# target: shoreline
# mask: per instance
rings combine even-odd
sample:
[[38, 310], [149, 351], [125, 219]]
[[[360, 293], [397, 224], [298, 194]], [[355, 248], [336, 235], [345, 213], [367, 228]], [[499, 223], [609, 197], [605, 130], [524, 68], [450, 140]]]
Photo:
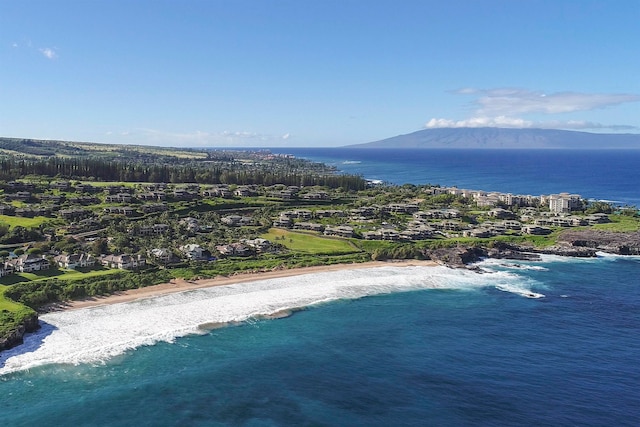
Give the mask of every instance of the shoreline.
[[40, 314], [61, 311], [76, 310], [104, 305], [124, 303], [146, 298], [151, 298], [168, 294], [182, 292], [197, 289], [273, 279], [325, 272], [393, 266], [407, 267], [412, 266], [437, 266], [442, 264], [429, 260], [395, 260], [391, 261], [370, 261], [362, 263], [338, 264], [294, 268], [259, 272], [240, 273], [230, 276], [220, 276], [209, 279], [202, 279], [189, 281], [184, 279], [173, 279], [169, 282], [120, 292], [110, 295], [94, 297], [51, 304], [43, 307]]

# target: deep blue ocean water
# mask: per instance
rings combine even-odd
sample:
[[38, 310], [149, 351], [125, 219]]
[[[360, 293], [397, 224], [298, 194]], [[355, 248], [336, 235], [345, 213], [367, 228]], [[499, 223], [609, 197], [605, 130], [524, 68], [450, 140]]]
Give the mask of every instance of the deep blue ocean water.
[[472, 150], [448, 149], [434, 150], [402, 149], [304, 148], [278, 148], [271, 151], [278, 153], [289, 153], [296, 156], [322, 162], [336, 167], [341, 171], [362, 176], [367, 179], [380, 180], [395, 184], [413, 183], [452, 186], [467, 189], [538, 195], [565, 192], [576, 193], [588, 199], [607, 200], [622, 205], [626, 204], [640, 206], [640, 150]]
[[[333, 276], [314, 275], [211, 294], [197, 293], [128, 305], [46, 316], [43, 331], [27, 339], [27, 346], [0, 358], [0, 426], [127, 426], [134, 425], [201, 426], [229, 425], [238, 426], [319, 426], [462, 425], [511, 426], [521, 425], [640, 426], [640, 257], [603, 256], [593, 259], [546, 257], [541, 262], [506, 262], [491, 260], [481, 263], [484, 274], [433, 267], [365, 270]], [[533, 172], [557, 163], [538, 152], [534, 162], [522, 152], [500, 154], [503, 166], [479, 168], [474, 176], [474, 165], [460, 165], [460, 155], [470, 155], [458, 151], [431, 163], [385, 154], [383, 158], [325, 155], [341, 168], [370, 178], [396, 182], [396, 173], [407, 177], [406, 181], [531, 194], [570, 191], [589, 197], [631, 203], [640, 199], [640, 192], [628, 184], [629, 178], [638, 184], [638, 156], [600, 151], [589, 163], [599, 167], [604, 157], [612, 163], [606, 173], [574, 175], [566, 171], [550, 182], [553, 171]], [[281, 309], [274, 301], [290, 307], [310, 304], [301, 296], [315, 293], [312, 306], [281, 320], [248, 320], [234, 326], [190, 334], [181, 313], [200, 322], [242, 319], [241, 313], [266, 313]], [[141, 346], [128, 333], [133, 323], [153, 339]], [[541, 180], [541, 187], [525, 181], [523, 174]], [[97, 341], [78, 341], [86, 335], [98, 336]], [[529, 292], [544, 294], [543, 298], [526, 298]], [[124, 327], [107, 323], [123, 318]], [[512, 163], [522, 164], [516, 178]], [[316, 152], [308, 158], [321, 159]]]

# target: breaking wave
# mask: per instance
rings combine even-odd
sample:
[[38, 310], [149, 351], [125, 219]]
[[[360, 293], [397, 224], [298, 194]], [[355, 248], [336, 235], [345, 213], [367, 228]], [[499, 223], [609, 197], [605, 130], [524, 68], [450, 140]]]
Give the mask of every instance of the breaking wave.
[[203, 333], [203, 328], [249, 321], [262, 318], [279, 317], [294, 310], [341, 299], [356, 299], [368, 296], [424, 289], [444, 289], [477, 290], [490, 287], [532, 298], [531, 281], [512, 272], [487, 271], [482, 274], [470, 270], [420, 266], [382, 267], [317, 273], [200, 289], [136, 300], [131, 302], [40, 315], [42, 327], [38, 332], [25, 336], [25, 344], [0, 354], [0, 375], [48, 364], [100, 363], [138, 347], [163, 342], [173, 342], [177, 337]]

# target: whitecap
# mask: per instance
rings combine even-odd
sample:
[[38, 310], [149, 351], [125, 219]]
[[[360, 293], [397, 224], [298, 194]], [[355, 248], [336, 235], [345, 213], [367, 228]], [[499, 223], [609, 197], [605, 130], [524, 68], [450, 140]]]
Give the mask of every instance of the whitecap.
[[503, 284], [499, 285], [496, 285], [495, 288], [501, 291], [512, 293], [528, 298], [536, 299], [545, 297], [545, 295], [540, 293], [534, 292], [528, 288], [516, 285], [508, 285]]
[[[46, 327], [25, 337], [25, 345], [0, 353], [0, 375], [48, 364], [101, 363], [108, 359], [144, 345], [152, 345], [158, 342], [173, 342], [176, 338], [191, 334], [203, 334], [203, 325], [223, 325], [263, 318], [301, 308], [342, 299], [355, 299], [373, 295], [424, 289], [445, 289], [476, 290], [493, 286], [527, 297], [533, 296], [522, 289], [531, 284], [527, 280], [511, 272], [498, 271], [481, 274], [470, 270], [420, 266], [402, 267], [385, 267], [324, 272], [193, 290], [123, 303], [45, 314], [39, 318]], [[509, 288], [514, 283], [522, 283], [521, 289]]]

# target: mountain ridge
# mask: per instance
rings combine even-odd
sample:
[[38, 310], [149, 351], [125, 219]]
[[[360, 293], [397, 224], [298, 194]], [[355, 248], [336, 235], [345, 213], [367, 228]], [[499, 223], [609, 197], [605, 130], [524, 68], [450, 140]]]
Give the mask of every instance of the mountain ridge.
[[408, 148], [417, 149], [447, 148], [524, 149], [640, 149], [640, 134], [611, 134], [549, 129], [525, 129], [486, 127], [480, 128], [445, 128], [425, 129], [376, 141], [346, 146], [350, 148]]

